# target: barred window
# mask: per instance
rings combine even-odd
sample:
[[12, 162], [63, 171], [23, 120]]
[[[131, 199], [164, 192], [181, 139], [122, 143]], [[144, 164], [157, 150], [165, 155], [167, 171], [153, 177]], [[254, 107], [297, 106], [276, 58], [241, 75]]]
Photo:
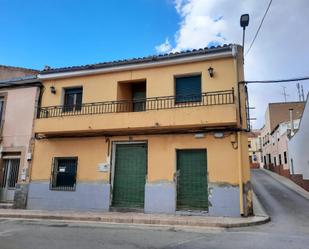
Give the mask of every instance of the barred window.
[[78, 161], [77, 157], [68, 157], [66, 158], [54, 158], [53, 163], [51, 180], [50, 187], [52, 190], [73, 191], [75, 190], [76, 183], [77, 165], [77, 161]]

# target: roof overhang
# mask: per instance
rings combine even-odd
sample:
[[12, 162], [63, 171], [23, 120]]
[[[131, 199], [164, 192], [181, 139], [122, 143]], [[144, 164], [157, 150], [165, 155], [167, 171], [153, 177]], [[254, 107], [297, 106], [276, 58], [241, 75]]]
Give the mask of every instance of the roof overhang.
[[156, 61], [124, 65], [118, 65], [120, 66], [114, 65], [109, 67], [92, 69], [84, 69], [71, 71], [61, 72], [56, 72], [40, 74], [38, 75], [38, 79], [44, 80], [64, 78], [75, 77], [90, 75], [108, 73], [114, 72], [135, 70], [142, 69], [158, 67], [174, 65], [210, 60], [226, 58], [232, 57], [236, 57], [237, 49], [233, 46], [231, 50], [225, 51], [200, 55], [196, 55], [188, 56], [177, 58], [173, 58]]

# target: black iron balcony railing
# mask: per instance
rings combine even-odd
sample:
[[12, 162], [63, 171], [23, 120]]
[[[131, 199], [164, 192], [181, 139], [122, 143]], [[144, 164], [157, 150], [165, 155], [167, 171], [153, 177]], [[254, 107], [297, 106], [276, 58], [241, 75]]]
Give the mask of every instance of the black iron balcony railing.
[[230, 90], [209, 92], [205, 92], [197, 95], [173, 96], [155, 97], [136, 100], [127, 100], [111, 101], [90, 103], [86, 103], [81, 105], [67, 106], [52, 106], [39, 108], [38, 113], [38, 118], [45, 118], [69, 116], [99, 114], [112, 113], [135, 112], [168, 109], [192, 107], [206, 106], [217, 105], [234, 104], [234, 89]]

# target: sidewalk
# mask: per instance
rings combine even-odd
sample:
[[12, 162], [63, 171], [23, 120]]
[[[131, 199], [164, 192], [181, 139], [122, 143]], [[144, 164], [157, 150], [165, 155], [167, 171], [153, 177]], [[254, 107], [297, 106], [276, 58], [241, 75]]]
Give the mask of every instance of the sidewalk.
[[100, 213], [96, 212], [86, 212], [64, 211], [53, 211], [31, 210], [9, 209], [0, 209], [0, 218], [37, 219], [67, 221], [85, 221], [92, 222], [129, 224], [169, 226], [178, 226], [201, 227], [215, 227], [226, 228], [250, 226], [263, 224], [269, 221], [270, 219], [263, 211], [260, 207], [260, 204], [256, 204], [258, 210], [256, 216], [248, 217], [221, 217], [199, 216], [185, 216], [177, 215], [155, 214], [133, 213], [105, 212]]
[[278, 174], [273, 172], [269, 170], [264, 169], [260, 169], [262, 170], [273, 178], [286, 186], [294, 191], [308, 200], [309, 200], [309, 192], [308, 192], [295, 183], [289, 179], [283, 176], [279, 175]]

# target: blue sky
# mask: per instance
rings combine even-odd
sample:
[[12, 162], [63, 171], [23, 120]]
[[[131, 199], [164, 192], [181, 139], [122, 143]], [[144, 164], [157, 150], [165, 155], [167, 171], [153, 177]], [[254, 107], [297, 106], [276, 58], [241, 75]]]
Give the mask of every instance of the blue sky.
[[0, 64], [19, 66], [41, 69], [46, 65], [57, 67], [93, 63], [123, 58], [137, 57], [156, 53], [155, 46], [168, 36], [176, 31], [180, 18], [176, 11], [172, 0], [128, 0], [114, 1], [92, 0], [85, 1], [81, 0], [29, 0], [25, 1], [17, 0], [0, 0], [1, 4], [0, 13], [1, 36], [0, 43]]

